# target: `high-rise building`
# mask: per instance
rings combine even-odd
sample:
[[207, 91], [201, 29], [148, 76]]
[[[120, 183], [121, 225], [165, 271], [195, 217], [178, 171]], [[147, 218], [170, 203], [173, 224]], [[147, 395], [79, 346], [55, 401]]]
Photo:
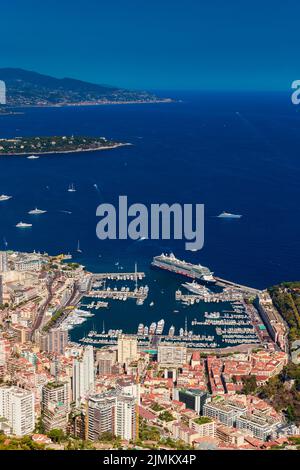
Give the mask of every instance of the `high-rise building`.
[[53, 429], [60, 429], [66, 431], [68, 421], [69, 405], [69, 388], [67, 383], [51, 382], [42, 388], [42, 420], [46, 433]]
[[69, 388], [67, 383], [59, 382], [50, 382], [43, 387], [42, 392], [42, 409], [48, 408], [50, 403], [63, 403], [69, 410]]
[[59, 354], [63, 355], [67, 346], [68, 342], [68, 332], [60, 328], [53, 328], [46, 334], [41, 335], [39, 342], [41, 350], [46, 351], [49, 353]]
[[107, 375], [112, 373], [112, 368], [113, 366], [116, 362], [116, 351], [114, 350], [97, 350], [96, 355], [96, 359], [97, 371], [98, 375]]
[[94, 441], [98, 440], [102, 433], [108, 432], [115, 435], [115, 415], [116, 399], [116, 395], [115, 391], [111, 391], [91, 396], [88, 401], [88, 406], [87, 427], [86, 431], [88, 439]]
[[136, 422], [137, 416], [136, 414], [137, 400], [134, 396], [124, 395], [121, 393], [120, 389], [116, 389], [89, 397], [88, 403], [87, 438], [94, 441], [99, 439], [102, 433], [108, 432], [114, 435], [119, 436], [123, 439], [128, 440], [135, 439], [136, 435]]
[[8, 270], [7, 256], [7, 252], [3, 251], [0, 251], [0, 272], [7, 272]]
[[33, 432], [35, 425], [34, 395], [32, 391], [25, 390], [15, 386], [4, 386], [0, 388], [0, 417], [5, 418], [11, 428], [12, 434], [19, 436], [24, 436]]
[[163, 343], [158, 346], [158, 363], [168, 365], [183, 365], [187, 363], [187, 348], [184, 346], [170, 345]]
[[6, 85], [4, 81], [0, 80], [0, 105], [5, 105], [6, 103]]
[[3, 289], [3, 277], [0, 273], [0, 305], [3, 305], [4, 304]]
[[7, 360], [10, 355], [10, 352], [11, 348], [8, 339], [0, 337], [0, 366], [2, 366], [6, 365]]
[[118, 362], [121, 364], [125, 364], [134, 360], [138, 359], [137, 345], [137, 341], [136, 337], [131, 337], [123, 335], [118, 338]]
[[94, 361], [94, 352], [92, 346], [85, 347], [83, 352], [82, 357], [74, 359], [73, 366], [72, 391], [73, 399], [77, 406], [79, 406], [81, 401], [88, 393], [93, 391], [94, 387], [95, 378]]
[[131, 396], [125, 396], [121, 395], [117, 397], [116, 407], [115, 424], [115, 434], [123, 439], [128, 440], [128, 441], [136, 438], [136, 399]]

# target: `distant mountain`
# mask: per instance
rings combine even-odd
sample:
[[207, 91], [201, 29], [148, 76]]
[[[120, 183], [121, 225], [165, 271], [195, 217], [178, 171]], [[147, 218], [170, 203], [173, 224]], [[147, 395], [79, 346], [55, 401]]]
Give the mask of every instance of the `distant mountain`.
[[170, 101], [158, 97], [145, 91], [134, 91], [106, 85], [95, 84], [70, 78], [64, 78], [60, 79], [30, 71], [16, 68], [0, 68], [0, 79], [6, 83], [7, 97], [7, 105], [14, 106], [47, 106], [51, 105], [86, 104], [101, 104], [109, 102], [115, 103], [120, 102], [149, 102]]

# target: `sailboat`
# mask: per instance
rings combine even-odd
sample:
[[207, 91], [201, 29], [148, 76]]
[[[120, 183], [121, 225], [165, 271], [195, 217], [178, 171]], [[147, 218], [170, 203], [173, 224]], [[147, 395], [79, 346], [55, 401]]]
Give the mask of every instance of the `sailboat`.
[[77, 251], [78, 253], [82, 253], [82, 250], [80, 248], [80, 243], [78, 239]]
[[68, 192], [76, 192], [76, 189], [73, 183], [71, 184], [70, 184], [68, 188]]

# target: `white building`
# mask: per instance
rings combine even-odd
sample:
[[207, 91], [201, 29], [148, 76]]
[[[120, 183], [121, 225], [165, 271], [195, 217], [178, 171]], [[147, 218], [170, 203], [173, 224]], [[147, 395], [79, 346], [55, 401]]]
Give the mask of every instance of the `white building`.
[[115, 429], [116, 435], [123, 439], [128, 440], [135, 439], [136, 435], [136, 400], [134, 397], [126, 396], [117, 396], [116, 409], [116, 414], [115, 418], [116, 420]]
[[4, 81], [0, 80], [0, 105], [5, 105], [6, 103], [6, 86]]
[[88, 392], [92, 392], [94, 389], [95, 378], [94, 359], [94, 354], [92, 346], [86, 346], [84, 350], [82, 357], [78, 359], [74, 359], [73, 366], [73, 372], [72, 387], [73, 399], [78, 406], [82, 399], [86, 396]]
[[0, 416], [6, 419], [12, 430], [12, 434], [19, 436], [23, 436], [33, 432], [35, 425], [34, 400], [34, 396], [33, 392], [14, 386], [5, 386], [0, 388]]
[[1, 251], [0, 254], [0, 272], [7, 272], [8, 270], [7, 257], [7, 253], [5, 251]]
[[119, 390], [115, 389], [88, 397], [88, 408], [87, 433], [88, 439], [93, 441], [98, 440], [102, 433], [108, 432], [121, 438], [127, 440], [135, 439], [136, 435], [136, 413], [137, 401], [135, 397], [122, 395]]

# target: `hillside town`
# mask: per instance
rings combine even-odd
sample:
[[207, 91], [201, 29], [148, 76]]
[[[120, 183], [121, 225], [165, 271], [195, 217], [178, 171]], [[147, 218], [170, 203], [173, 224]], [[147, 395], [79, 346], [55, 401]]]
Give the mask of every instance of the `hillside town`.
[[118, 333], [116, 344], [99, 347], [71, 342], [64, 322], [76, 309], [83, 295], [91, 290], [92, 276], [83, 266], [72, 262], [67, 255], [50, 256], [45, 253], [25, 253], [2, 251], [0, 257], [0, 435], [0, 446], [22, 445], [22, 439], [29, 439], [35, 447], [49, 449], [89, 448], [100, 449], [234, 449], [260, 450], [283, 446], [293, 447], [293, 439], [300, 439], [300, 421], [290, 418], [285, 409], [274, 407], [271, 400], [257, 392], [285, 372], [284, 386], [289, 393], [295, 385], [295, 380], [286, 377], [286, 370], [291, 361], [286, 340], [287, 329], [266, 290], [258, 295], [258, 309], [271, 338], [264, 346], [257, 344], [243, 350], [213, 351], [196, 348], [191, 349], [183, 342], [169, 342], [157, 341], [155, 349], [147, 350], [138, 340], [138, 335]]

